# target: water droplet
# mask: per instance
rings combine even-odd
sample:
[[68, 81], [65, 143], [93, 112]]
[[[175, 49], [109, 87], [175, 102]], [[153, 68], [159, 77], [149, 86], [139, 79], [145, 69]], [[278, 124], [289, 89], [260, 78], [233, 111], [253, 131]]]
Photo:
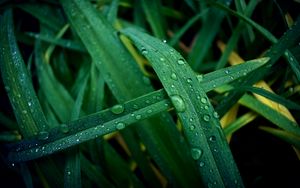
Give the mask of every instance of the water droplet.
[[69, 171], [67, 171], [67, 175], [71, 175], [71, 172]]
[[211, 136], [210, 138], [209, 136], [209, 140], [212, 142], [215, 142], [216, 141], [216, 137], [215, 136]]
[[168, 42], [164, 39], [164, 40], [161, 41], [164, 43]]
[[124, 112], [124, 106], [119, 104], [116, 104], [118, 105], [114, 105], [111, 109], [111, 112], [115, 114], [120, 114]]
[[15, 163], [12, 163], [11, 166], [14, 167], [15, 165]]
[[63, 133], [68, 133], [69, 131], [69, 129], [67, 125], [65, 124], [61, 124], [60, 127], [60, 131]]
[[207, 99], [203, 97], [199, 100], [204, 104], [207, 103]]
[[208, 122], [210, 120], [210, 116], [206, 114], [206, 115], [203, 116], [203, 120]]
[[230, 76], [230, 79], [233, 80], [235, 78], [232, 76]]
[[205, 105], [204, 108], [206, 110], [210, 109], [209, 108], [208, 105]]
[[119, 122], [118, 124], [117, 122], [116, 129], [119, 130], [124, 129], [125, 128], [125, 124], [121, 122]]
[[199, 164], [200, 167], [202, 167], [206, 164], [205, 163], [201, 161]]
[[77, 139], [75, 140], [78, 142], [81, 140]]
[[172, 72], [171, 77], [173, 80], [177, 80], [177, 76], [174, 72], [173, 74]]
[[225, 70], [225, 74], [229, 74], [229, 70]]
[[153, 112], [150, 108], [148, 111], [147, 109], [147, 113], [151, 114]]
[[28, 102], [28, 106], [31, 106], [33, 104], [30, 102]]
[[139, 114], [134, 117], [136, 118], [134, 119], [139, 120], [143, 117]]
[[192, 158], [195, 160], [197, 160], [201, 157], [202, 153], [202, 150], [201, 150], [197, 148], [192, 148], [191, 151]]
[[203, 76], [204, 75], [200, 74], [196, 76], [199, 82], [203, 81]]
[[133, 107], [134, 109], [138, 109], [138, 105], [134, 104]]
[[147, 54], [148, 54], [147, 48], [146, 50], [144, 47], [141, 49], [142, 54], [146, 55]]
[[171, 100], [175, 108], [178, 112], [184, 112], [186, 108], [185, 104], [182, 98], [178, 95], [173, 95], [172, 97], [171, 95]]
[[193, 118], [189, 118], [189, 121], [192, 122], [193, 122]]
[[161, 56], [160, 61], [164, 61], [166, 60], [162, 57]]
[[27, 111], [25, 110], [22, 111], [23, 114], [27, 114]]
[[194, 127], [196, 126], [192, 125], [188, 128], [192, 131], [196, 128]]
[[192, 83], [192, 79], [190, 78], [188, 78], [187, 81], [188, 83]]
[[42, 131], [38, 133], [38, 139], [43, 140], [47, 140], [49, 136], [49, 133], [45, 131]]
[[219, 114], [216, 112], [214, 112], [213, 115], [215, 118], [219, 118]]
[[185, 61], [183, 59], [180, 59], [176, 62], [180, 65], [186, 64], [185, 63]]

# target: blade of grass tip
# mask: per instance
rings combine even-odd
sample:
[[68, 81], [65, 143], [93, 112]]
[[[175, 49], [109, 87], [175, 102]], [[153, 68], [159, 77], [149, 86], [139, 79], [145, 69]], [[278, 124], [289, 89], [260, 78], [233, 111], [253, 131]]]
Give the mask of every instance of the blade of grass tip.
[[290, 144], [294, 146], [299, 150], [300, 150], [300, 136], [295, 134], [292, 132], [290, 132], [273, 128], [269, 127], [261, 126], [258, 128], [273, 135]]
[[[14, 148], [20, 152], [12, 152], [12, 160], [22, 161], [40, 157], [55, 152], [60, 151], [71, 146], [93, 139], [118, 130], [121, 130], [133, 123], [143, 120], [169, 109], [171, 104], [169, 100], [164, 98], [165, 92], [156, 91], [154, 95], [151, 93], [128, 102], [122, 105], [118, 105], [113, 107], [81, 118], [81, 119], [65, 123], [49, 130], [49, 139], [37, 142], [36, 139], [30, 140], [25, 140], [15, 146]], [[124, 109], [123, 113], [114, 113], [118, 110], [121, 110]], [[43, 152], [34, 152], [36, 149], [41, 150], [42, 148]], [[141, 114], [137, 118], [131, 114]], [[152, 97], [159, 98], [154, 101]], [[146, 99], [150, 102], [145, 103]], [[64, 145], [60, 144], [64, 142]]]
[[164, 17], [162, 14], [162, 6], [160, 0], [142, 0], [141, 3], [148, 22], [155, 36], [161, 39], [166, 39], [166, 32], [165, 34], [166, 28], [166, 22]]
[[271, 122], [278, 126], [279, 127], [285, 130], [292, 132], [297, 135], [300, 135], [300, 128], [297, 123], [292, 121], [283, 115], [279, 112], [268, 106], [259, 101], [253, 97], [247, 94], [245, 94], [239, 101], [242, 105], [247, 107], [260, 114]]
[[269, 99], [286, 107], [287, 108], [295, 110], [300, 110], [300, 105], [294, 102], [284, 98], [276, 94], [264, 89], [256, 87], [246, 86], [242, 86], [234, 89], [240, 90], [249, 91], [259, 95], [265, 97]]
[[6, 131], [4, 132], [3, 130], [0, 134], [0, 142], [13, 142], [20, 141], [21, 139], [21, 135], [20, 135], [14, 131], [15, 132], [8, 131], [10, 132]]
[[40, 33], [40, 34], [29, 32], [25, 34], [29, 35], [27, 36], [33, 37], [42, 41], [47, 42], [51, 44], [54, 44], [61, 47], [76, 51], [82, 52], [86, 52], [85, 48], [79, 43], [68, 39], [57, 38], [55, 37], [43, 34]]
[[11, 103], [14, 111], [15, 116], [17, 120], [19, 129], [23, 137], [29, 137], [37, 134], [38, 133], [44, 134], [46, 129], [48, 128], [48, 124], [41, 108], [40, 104], [33, 87], [32, 82], [19, 50], [14, 33], [13, 21], [12, 16], [12, 10], [6, 10], [1, 20], [1, 26], [0, 41], [1, 53], [0, 55], [1, 61], [0, 65], [2, 78]]
[[[223, 134], [219, 123], [218, 116], [214, 110], [200, 84], [197, 79], [195, 74], [185, 61], [180, 54], [166, 44], [153, 37], [132, 28], [123, 29], [122, 33], [129, 37], [147, 59], [151, 62], [154, 69], [158, 75], [170, 98], [183, 124], [185, 134], [189, 142], [192, 156], [197, 163], [198, 169], [201, 174], [202, 180], [205, 186], [212, 186], [212, 184], [222, 187], [225, 186], [239, 186], [244, 187], [237, 168], [233, 160], [229, 147]], [[207, 174], [208, 170], [212, 174]]]
[[[192, 66], [193, 70], [199, 70], [202, 63], [203, 64], [204, 59], [214, 40], [216, 35], [219, 31], [220, 29], [221, 23], [225, 16], [225, 13], [216, 9], [212, 8], [209, 8], [209, 13], [208, 11], [207, 18], [209, 18], [205, 20], [198, 34], [198, 35], [191, 52], [188, 57], [188, 61], [191, 66]], [[221, 3], [223, 3], [225, 7], [231, 4], [231, 0], [222, 0]]]
[[247, 113], [241, 116], [237, 119], [231, 123], [222, 130], [224, 130], [224, 134], [227, 136], [232, 134], [249, 123], [254, 120], [257, 116], [255, 113], [251, 112], [250, 112], [248, 113]]
[[[56, 46], [55, 44], [52, 44], [46, 49], [45, 54], [45, 59], [47, 63], [50, 63], [50, 59], [51, 55], [53, 52]], [[57, 39], [61, 38], [67, 30], [69, 28], [69, 24], [67, 24], [63, 26], [58, 32], [55, 37]]]
[[44, 24], [48, 27], [55, 31], [57, 31], [61, 28], [63, 27], [64, 20], [62, 14], [55, 8], [45, 3], [25, 3], [21, 5], [16, 6], [19, 8], [27, 12], [33, 16], [40, 21], [40, 23]]
[[171, 39], [168, 43], [171, 47], [172, 46], [176, 45], [184, 33], [197, 21], [206, 14], [207, 14], [208, 10], [207, 8], [206, 10], [202, 11], [198, 14], [197, 14], [193, 17], [178, 31], [176, 33]]
[[[62, 1], [63, 7], [73, 27], [87, 48], [89, 52], [104, 78], [109, 87], [116, 98], [120, 103], [142, 95], [153, 90], [151, 86], [148, 78], [144, 77], [130, 55], [115, 34], [116, 32], [105, 19], [92, 5], [85, 1], [70, 1]], [[184, 187], [184, 183], [190, 187], [196, 180], [195, 173], [190, 170], [194, 168], [191, 162], [186, 163], [186, 158], [190, 157], [185, 152], [186, 148], [182, 142], [180, 142], [180, 137], [178, 131], [172, 122], [171, 116], [163, 112], [161, 115], [142, 122], [143, 126], [136, 126], [137, 131], [141, 139], [146, 146], [149, 152], [160, 168], [169, 180], [175, 181]], [[170, 170], [173, 168], [177, 168], [182, 170]], [[116, 57], [116, 52], [121, 55]], [[126, 86], [130, 83], [131, 87]], [[186, 180], [190, 178], [194, 180]], [[102, 33], [101, 35], [96, 33]]]
[[[243, 21], [239, 21], [238, 25], [237, 25], [232, 34], [226, 46], [226, 50], [223, 53], [217, 64], [216, 68], [215, 68], [216, 70], [224, 67], [226, 63], [231, 52], [235, 47], [236, 46], [240, 36], [245, 28], [245, 26], [247, 26]], [[244, 15], [248, 17], [250, 17], [252, 14], [256, 6], [259, 2], [260, 1], [252, 0], [251, 0], [245, 10]]]
[[195, 2], [192, 0], [184, 0], [187, 5], [195, 12], [197, 11], [197, 8]]
[[[265, 55], [266, 57], [270, 57], [270, 60], [267, 65], [259, 69], [259, 74], [255, 73], [251, 73], [247, 78], [248, 79], [243, 79], [242, 82], [238, 83], [238, 85], [252, 85], [263, 78], [269, 70], [269, 69], [280, 57], [285, 51], [295, 44], [295, 40], [289, 40], [292, 38], [297, 40], [300, 36], [300, 24], [294, 24], [279, 40], [279, 41], [270, 48]], [[239, 91], [236, 91], [229, 93], [227, 97], [219, 104], [216, 110], [217, 110], [220, 115], [223, 115], [232, 105], [236, 103], [243, 94]], [[300, 15], [297, 19], [300, 23]]]
[[115, 20], [116, 22], [117, 17], [119, 2], [119, 0], [113, 0], [111, 3], [107, 16], [107, 20], [111, 23], [114, 24]]

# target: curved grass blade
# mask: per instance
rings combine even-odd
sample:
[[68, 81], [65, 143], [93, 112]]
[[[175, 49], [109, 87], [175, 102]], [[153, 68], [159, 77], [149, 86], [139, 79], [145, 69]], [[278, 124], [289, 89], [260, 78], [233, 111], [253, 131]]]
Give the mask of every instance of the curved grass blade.
[[110, 6], [109, 13], [108, 11], [107, 19], [110, 23], [114, 24], [115, 20], [116, 22], [118, 9], [119, 4], [119, 0], [113, 0]]
[[[145, 78], [135, 62], [117, 37], [116, 32], [103, 16], [88, 2], [77, 0], [61, 0], [63, 7], [70, 21], [72, 26], [83, 42], [97, 67], [103, 76], [108, 86], [120, 104], [126, 101], [147, 93], [153, 91], [148, 78]], [[191, 162], [186, 162], [186, 158], [191, 158], [186, 152], [185, 142], [180, 142], [180, 135], [170, 115], [165, 112], [146, 121], [141, 122], [142, 126], [135, 126], [136, 131], [152, 157], [166, 176], [167, 176], [170, 182], [183, 187], [189, 187], [198, 183], [195, 171], [195, 168]], [[129, 82], [131, 87], [128, 87]]]
[[44, 131], [48, 128], [48, 124], [41, 108], [40, 104], [33, 87], [31, 79], [28, 72], [17, 45], [15, 36], [14, 35], [14, 30], [11, 10], [6, 10], [1, 21], [0, 45], [1, 49], [1, 61], [0, 65], [2, 78], [16, 117], [18, 123], [19, 131], [21, 132], [22, 136], [26, 138], [35, 135], [40, 132]]
[[300, 136], [295, 134], [292, 132], [281, 130], [269, 127], [262, 126], [258, 128], [269, 133], [277, 137], [290, 144], [294, 146], [298, 149], [300, 149]]
[[[134, 43], [145, 57], [150, 61], [168, 94], [182, 122], [185, 134], [191, 147], [191, 153], [193, 158], [197, 163], [198, 169], [200, 172], [205, 186], [209, 186], [213, 184], [220, 187], [227, 186], [243, 186], [238, 170], [234, 162], [229, 148], [223, 134], [219, 123], [218, 116], [214, 110], [200, 84], [197, 79], [196, 75], [186, 63], [180, 54], [166, 44], [148, 35], [131, 28], [123, 29], [122, 33], [129, 37]], [[212, 173], [207, 174], [208, 171]]]

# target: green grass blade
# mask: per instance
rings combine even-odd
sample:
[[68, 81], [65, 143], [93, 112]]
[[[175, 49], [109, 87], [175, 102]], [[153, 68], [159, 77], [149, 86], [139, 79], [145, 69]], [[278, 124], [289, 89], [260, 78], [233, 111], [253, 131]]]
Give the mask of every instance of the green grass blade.
[[300, 136], [295, 134], [292, 132], [290, 132], [273, 128], [269, 127], [261, 126], [260, 129], [269, 133], [277, 137], [290, 144], [294, 146], [298, 149], [300, 149]]
[[245, 94], [239, 101], [242, 105], [247, 107], [251, 109], [264, 117], [270, 121], [274, 124], [283, 129], [287, 131], [292, 132], [297, 135], [300, 135], [300, 128], [298, 124], [297, 123], [290, 120], [277, 111], [267, 106], [253, 97], [247, 94]]
[[166, 39], [166, 33], [165, 35], [166, 28], [165, 30], [166, 24], [164, 18], [162, 14], [162, 6], [160, 0], [142, 0], [141, 3], [147, 20], [150, 25], [153, 32], [155, 36], [161, 39]]
[[285, 55], [285, 56], [288, 60], [288, 62], [296, 77], [299, 83], [300, 81], [300, 64], [299, 62], [292, 53], [288, 50], [286, 50]]
[[270, 92], [266, 90], [261, 88], [245, 86], [243, 86], [234, 89], [240, 90], [249, 91], [265, 97], [273, 101], [283, 105], [284, 106], [289, 109], [298, 110], [300, 110], [300, 105], [294, 102], [284, 98], [280, 96]]
[[[226, 46], [226, 48], [219, 61], [215, 69], [217, 69], [216, 70], [224, 67], [228, 59], [228, 58], [232, 51], [235, 47], [243, 30], [245, 29], [245, 23], [241, 21], [240, 21], [235, 29], [232, 34]], [[255, 8], [259, 1], [253, 0], [251, 1], [250, 1], [245, 11], [244, 15], [248, 17], [250, 17], [252, 14]]]
[[37, 134], [41, 131], [45, 131], [48, 127], [48, 123], [47, 123], [39, 102], [33, 87], [32, 82], [19, 50], [14, 34], [14, 30], [11, 10], [6, 10], [1, 21], [0, 45], [1, 49], [1, 64], [0, 62], [1, 69], [1, 73], [4, 84], [10, 100], [13, 107], [15, 116], [17, 120], [19, 129], [23, 137], [29, 137]]
[[[193, 70], [197, 70], [196, 71], [200, 69], [201, 64], [203, 64], [203, 61], [215, 38], [221, 26], [221, 23], [225, 16], [225, 13], [213, 8], [210, 8], [210, 9], [207, 16], [208, 19], [205, 20], [199, 32], [198, 36], [192, 49], [191, 53], [189, 53], [188, 60], [189, 64], [192, 66]], [[230, 6], [231, 0], [225, 0], [221, 2], [225, 4]]]
[[113, 0], [110, 6], [109, 13], [108, 11], [107, 19], [110, 23], [114, 24], [115, 20], [116, 22], [118, 9], [119, 4], [119, 0]]
[[20, 171], [22, 175], [22, 177], [24, 181], [26, 188], [33, 188], [32, 176], [28, 167], [27, 164], [22, 164], [24, 163], [20, 164]]
[[[197, 163], [198, 169], [200, 171], [204, 185], [208, 186], [213, 183], [217, 186], [243, 186], [238, 170], [234, 162], [229, 148], [220, 127], [218, 116], [211, 105], [206, 95], [197, 79], [196, 75], [186, 63], [180, 54], [166, 44], [157, 39], [131, 28], [121, 31], [131, 39], [141, 52], [151, 63], [168, 94], [183, 124], [184, 131], [190, 145], [192, 156]], [[207, 174], [208, 170], [212, 174]]]
[[248, 113], [247, 113], [243, 115], [230, 124], [224, 128], [224, 134], [227, 136], [232, 134], [241, 128], [246, 125], [257, 117], [257, 115], [251, 112], [250, 112]]
[[170, 46], [173, 46], [177, 44], [183, 34], [197, 21], [203, 16], [206, 14], [207, 14], [208, 10], [205, 10], [201, 12], [202, 13], [197, 14], [193, 17], [178, 31], [176, 33], [171, 39], [168, 43]]

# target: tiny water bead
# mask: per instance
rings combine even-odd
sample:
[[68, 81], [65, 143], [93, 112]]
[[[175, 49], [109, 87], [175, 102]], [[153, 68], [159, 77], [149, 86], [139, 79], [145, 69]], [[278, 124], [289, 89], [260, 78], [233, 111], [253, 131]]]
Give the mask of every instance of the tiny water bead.
[[47, 140], [49, 136], [49, 133], [45, 131], [42, 131], [38, 133], [38, 139], [43, 140]]
[[171, 74], [171, 79], [176, 80], [177, 80], [177, 75], [174, 73]]
[[161, 57], [160, 60], [161, 61], [165, 61], [165, 58]]
[[143, 47], [141, 50], [142, 54], [147, 55], [145, 54], [149, 54], [148, 53], [147, 49]]
[[143, 117], [139, 114], [134, 117], [136, 118], [134, 119], [139, 120]]
[[196, 128], [194, 127], [196, 126], [192, 125], [188, 128], [192, 131]]
[[182, 59], [178, 59], [177, 62], [180, 66], [181, 65], [185, 64], [185, 61]]
[[119, 104], [116, 104], [118, 105], [114, 105], [111, 109], [111, 112], [115, 114], [120, 114], [124, 112], [124, 106]]
[[229, 74], [229, 70], [225, 70], [225, 74]]
[[216, 141], [216, 137], [214, 136], [210, 136], [209, 139], [209, 141], [214, 142]]
[[206, 164], [205, 163], [201, 161], [199, 164], [200, 167], [202, 167]]
[[199, 82], [203, 81], [203, 76], [204, 75], [200, 74], [196, 76]]
[[210, 116], [207, 114], [203, 116], [203, 120], [208, 122], [210, 120]]
[[148, 112], [146, 113], [151, 114], [153, 112], [152, 109], [150, 109], [146, 111]]
[[216, 118], [219, 118], [219, 114], [217, 112], [213, 112], [213, 116]]
[[202, 150], [197, 148], [192, 148], [191, 151], [192, 158], [195, 160], [197, 160], [201, 157], [202, 153]]
[[199, 100], [204, 104], [207, 103], [207, 99], [203, 97]]
[[69, 129], [67, 125], [65, 124], [61, 124], [60, 127], [60, 131], [63, 133], [68, 133], [69, 131]]
[[173, 95], [172, 97], [171, 95], [171, 100], [175, 108], [178, 112], [184, 112], [186, 108], [185, 104], [182, 98], [180, 97], [182, 96], [177, 95]]
[[116, 128], [117, 130], [121, 130], [125, 128], [125, 124], [121, 122], [119, 122], [118, 124], [117, 122]]
[[188, 78], [187, 81], [188, 83], [192, 83], [192, 79], [190, 78]]

